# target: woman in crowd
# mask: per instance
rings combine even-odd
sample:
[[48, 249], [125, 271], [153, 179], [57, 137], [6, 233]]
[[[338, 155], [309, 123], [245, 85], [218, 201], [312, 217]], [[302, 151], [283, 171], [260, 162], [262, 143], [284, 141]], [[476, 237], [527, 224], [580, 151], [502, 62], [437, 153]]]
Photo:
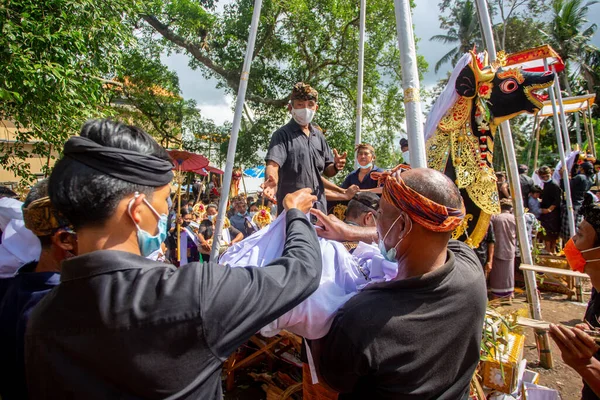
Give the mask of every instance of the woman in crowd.
[[[214, 204], [209, 204], [206, 208], [206, 213], [207, 219], [201, 222], [198, 235], [201, 245], [200, 251], [204, 261], [208, 262], [210, 260], [210, 256], [212, 245], [212, 241], [214, 234], [214, 229], [218, 212], [217, 206]], [[220, 248], [229, 246], [243, 240], [244, 236], [241, 232], [231, 225], [228, 219], [226, 219], [223, 228], [221, 238]]]
[[561, 197], [561, 189], [552, 179], [552, 170], [547, 166], [543, 166], [538, 170], [538, 174], [544, 185], [541, 198], [541, 212], [540, 221], [546, 233], [542, 237], [545, 243], [545, 250], [549, 253], [554, 253], [556, 249], [556, 242], [558, 238], [561, 226], [561, 213], [560, 209]]

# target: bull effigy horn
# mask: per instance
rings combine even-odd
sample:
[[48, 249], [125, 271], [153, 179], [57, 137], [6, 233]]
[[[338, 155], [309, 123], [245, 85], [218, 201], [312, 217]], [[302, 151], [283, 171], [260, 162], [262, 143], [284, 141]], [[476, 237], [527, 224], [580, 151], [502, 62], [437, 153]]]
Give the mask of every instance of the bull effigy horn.
[[495, 70], [490, 67], [486, 67], [488, 63], [488, 57], [487, 52], [484, 52], [484, 57], [480, 67], [480, 62], [475, 52], [471, 51], [472, 59], [473, 57], [472, 67], [477, 83], [484, 82], [489, 82], [493, 80], [495, 74]]

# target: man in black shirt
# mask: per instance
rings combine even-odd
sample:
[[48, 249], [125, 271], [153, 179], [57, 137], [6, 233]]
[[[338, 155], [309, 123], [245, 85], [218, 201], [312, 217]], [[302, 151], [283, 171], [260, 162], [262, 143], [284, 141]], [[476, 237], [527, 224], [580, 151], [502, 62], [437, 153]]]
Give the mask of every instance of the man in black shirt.
[[318, 94], [316, 90], [307, 84], [300, 82], [293, 87], [288, 106], [292, 119], [273, 134], [266, 157], [265, 181], [263, 187], [265, 195], [269, 198], [276, 198], [278, 215], [283, 211], [282, 201], [286, 194], [290, 193], [303, 188], [310, 188], [318, 200], [317, 206], [323, 211], [327, 211], [327, 205], [324, 188], [321, 176], [332, 177], [345, 167], [347, 153], [339, 155], [335, 149], [332, 153], [320, 128], [311, 122], [318, 108]]
[[[428, 169], [415, 169], [397, 175], [383, 176], [384, 188], [377, 216], [377, 230], [382, 253], [387, 259], [398, 263], [398, 275], [393, 281], [370, 284], [346, 303], [338, 312], [327, 336], [311, 344], [319, 374], [328, 386], [340, 392], [339, 399], [465, 399], [468, 395], [470, 382], [479, 360], [481, 336], [487, 300], [485, 282], [480, 264], [473, 251], [463, 243], [450, 240], [452, 230], [464, 219], [464, 209], [458, 189], [448, 178], [436, 171]], [[350, 240], [373, 240], [373, 229], [350, 226], [314, 210], [310, 210], [325, 225], [319, 234], [328, 238]]]
[[214, 263], [191, 263], [177, 268], [144, 258], [158, 248], [165, 237], [172, 167], [168, 154], [149, 135], [138, 128], [106, 120], [86, 122], [79, 136], [71, 137], [65, 145], [64, 156], [55, 166], [50, 179], [50, 197], [53, 204], [73, 225], [77, 232], [78, 256], [63, 262], [61, 284], [44, 298], [33, 311], [25, 338], [26, 375], [31, 399], [221, 399], [221, 364], [238, 347], [264, 326], [306, 299], [318, 286], [321, 273], [321, 252], [316, 235], [305, 215], [316, 199], [307, 189], [288, 195], [282, 202], [287, 211], [286, 240], [282, 256], [264, 268], [232, 268]]

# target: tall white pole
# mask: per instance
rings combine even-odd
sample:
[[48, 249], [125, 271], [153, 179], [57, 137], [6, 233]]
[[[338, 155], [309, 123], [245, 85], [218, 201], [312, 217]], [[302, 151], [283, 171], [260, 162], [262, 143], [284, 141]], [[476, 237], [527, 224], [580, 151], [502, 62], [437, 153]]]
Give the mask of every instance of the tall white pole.
[[[363, 100], [363, 85], [364, 63], [364, 44], [365, 34], [366, 12], [366, 0], [360, 0], [359, 45], [358, 75], [357, 99], [356, 112], [356, 125], [355, 144], [355, 148], [362, 142], [361, 131]], [[358, 168], [358, 156], [355, 159], [355, 168]]]
[[420, 89], [417, 59], [409, 0], [394, 0], [396, 23], [401, 61], [402, 73], [402, 87], [404, 91], [404, 100], [406, 113], [407, 131], [409, 146], [411, 167], [416, 168], [423, 167], [427, 167], [420, 98]]
[[[519, 179], [516, 156], [509, 121], [504, 121], [500, 126], [501, 141], [507, 170], [509, 177], [509, 183], [513, 201], [515, 221], [516, 221], [519, 244], [523, 263], [528, 264], [533, 264], [533, 259], [530, 251], [528, 233], [526, 227], [522, 194]], [[486, 47], [490, 62], [496, 61], [496, 52], [491, 23], [486, 0], [477, 0], [477, 9]], [[527, 289], [527, 296], [530, 307], [530, 312], [533, 318], [541, 320], [541, 309], [540, 300], [538, 296], [535, 274], [532, 270], [524, 272]], [[542, 331], [536, 332], [541, 343], [540, 348], [550, 351], [549, 342], [547, 333]], [[545, 365], [550, 366], [552, 363], [551, 354], [547, 353], [541, 360]]]
[[213, 236], [213, 243], [211, 251], [211, 262], [217, 262], [219, 252], [219, 248], [229, 195], [235, 158], [238, 136], [240, 128], [246, 93], [258, 26], [262, 4], [262, 0], [255, 0], [253, 14], [248, 38], [248, 42], [239, 85], [233, 122], [224, 173], [224, 177], [219, 204], [219, 208]]
[[[555, 96], [554, 90], [549, 90], [550, 100], [552, 105], [554, 125], [560, 159], [563, 169], [562, 175], [567, 207], [567, 213], [570, 235], [574, 237], [575, 231], [575, 225], [573, 203], [572, 203], [568, 168], [566, 162], [566, 155], [565, 150], [567, 149], [563, 140], [569, 136], [563, 132], [561, 136], [561, 124], [559, 121], [557, 106], [557, 100]], [[566, 131], [566, 124], [564, 120], [564, 108], [561, 108], [562, 124], [562, 129]], [[549, 69], [547, 59], [544, 59], [544, 67], [547, 72]], [[559, 78], [557, 73], [554, 71], [555, 79], [556, 84]], [[563, 103], [562, 102], [559, 96], [559, 103]], [[558, 92], [560, 96], [560, 91], [558, 88]]]
[[564, 106], [561, 91], [559, 80], [559, 76], [556, 71], [554, 66], [552, 66], [552, 70], [555, 74], [554, 89], [556, 93], [556, 99], [558, 103], [560, 114], [560, 119], [562, 128], [563, 140], [565, 151], [570, 153], [572, 149], [571, 146], [568, 128], [566, 122], [566, 115], [564, 111]]

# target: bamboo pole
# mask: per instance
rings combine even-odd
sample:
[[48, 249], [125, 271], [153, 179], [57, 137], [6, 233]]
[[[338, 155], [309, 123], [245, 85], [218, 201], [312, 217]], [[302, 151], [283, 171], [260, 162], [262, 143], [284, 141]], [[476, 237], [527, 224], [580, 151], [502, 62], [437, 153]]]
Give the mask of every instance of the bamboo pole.
[[248, 195], [247, 190], [245, 183], [244, 176], [244, 170], [242, 167], [241, 176], [242, 183], [244, 190], [244, 192], [247, 198]]
[[[556, 98], [553, 90], [549, 90], [550, 99], [552, 104], [554, 122], [559, 150], [559, 155], [563, 170], [563, 184], [565, 193], [567, 209], [567, 214], [570, 236], [575, 236], [575, 225], [574, 212], [571, 194], [569, 178], [569, 172], [566, 161], [566, 150], [570, 151], [569, 134], [564, 132], [560, 137], [560, 131], [561, 129], [568, 132], [567, 130], [564, 107], [560, 93], [560, 86], [558, 83], [559, 77], [552, 66], [555, 76], [554, 86], [558, 95]], [[548, 63], [546, 59], [544, 59], [544, 67], [546, 71], [549, 71]], [[557, 101], [560, 109], [560, 125], [557, 107]]]
[[592, 142], [590, 133], [587, 119], [586, 114], [586, 110], [581, 110], [583, 111], [583, 115], [582, 115], [584, 123], [584, 128], [588, 145], [588, 150], [590, 150], [592, 146], [593, 148], [594, 143]]
[[241, 124], [243, 109], [251, 65], [262, 4], [262, 0], [255, 0], [253, 14], [248, 38], [248, 42], [239, 85], [233, 122], [226, 161], [224, 184], [222, 186], [217, 219], [213, 237], [213, 243], [211, 251], [211, 262], [217, 262], [220, 240], [221, 240], [229, 191], [231, 186], [232, 175], [235, 158], [238, 136]]
[[[361, 135], [362, 112], [363, 104], [363, 85], [364, 63], [364, 47], [365, 31], [366, 9], [366, 0], [360, 0], [359, 31], [359, 48], [358, 71], [357, 103], [356, 106], [356, 123], [355, 144], [355, 148], [362, 142]], [[358, 157], [355, 157], [355, 168], [359, 168]]]
[[[527, 162], [527, 163], [528, 168], [531, 162], [531, 154], [533, 149], [535, 145], [535, 140], [532, 140], [528, 147]], [[537, 113], [534, 117], [534, 123], [532, 133], [532, 139], [536, 136], [537, 131], [537, 127], [540, 121], [539, 115]]]
[[[581, 133], [581, 125], [578, 111], [574, 113], [575, 117], [576, 139], [577, 140], [578, 148], [579, 150], [583, 150], [583, 147]], [[570, 85], [569, 78], [567, 71], [567, 70], [566, 66], [564, 71], [565, 83], [565, 88], [569, 96], [572, 96], [572, 90]]]
[[591, 109], [592, 108], [590, 103], [590, 105], [588, 108], [588, 114], [589, 118], [590, 130], [591, 139], [593, 156], [596, 157], [595, 141], [594, 134], [594, 128]]
[[[552, 70], [555, 74], [554, 89], [556, 93], [555, 97], [559, 108], [560, 114], [560, 119], [562, 130], [564, 147], [566, 152], [570, 153], [572, 149], [570, 139], [568, 128], [566, 122], [566, 114], [564, 108], [563, 100], [561, 90], [559, 79], [559, 75], [556, 71], [555, 67], [552, 65]], [[552, 93], [552, 90], [548, 91]]]
[[[513, 195], [513, 199], [514, 213], [517, 227], [518, 237], [522, 258], [525, 264], [533, 264], [533, 260], [529, 246], [529, 242], [524, 215], [524, 210], [522, 194], [519, 182], [517, 163], [509, 121], [505, 121], [500, 126], [500, 130], [501, 140], [506, 167], [509, 177], [510, 190]], [[486, 0], [477, 0], [477, 9], [480, 23], [489, 57], [491, 62], [496, 61], [496, 53], [491, 24]], [[540, 302], [537, 291], [537, 285], [535, 279], [535, 274], [532, 270], [524, 273], [527, 290], [527, 296], [530, 308], [531, 316], [535, 319], [542, 320]], [[543, 366], [551, 368], [553, 364], [549, 341], [547, 332], [536, 330], [536, 338], [539, 344], [538, 348], [540, 352], [540, 361]]]
[[[535, 141], [535, 146], [534, 161], [533, 168], [534, 174], [537, 169], [537, 166], [539, 154], [539, 149], [540, 135], [541, 125], [544, 119], [540, 118], [537, 128], [536, 132]], [[536, 117], [537, 119], [537, 114]]]
[[410, 154], [410, 161], [413, 168], [427, 167], [421, 107], [420, 96], [420, 88], [414, 37], [410, 5], [410, 0], [394, 0], [396, 23], [402, 70], [402, 84], [406, 114], [406, 123]]

